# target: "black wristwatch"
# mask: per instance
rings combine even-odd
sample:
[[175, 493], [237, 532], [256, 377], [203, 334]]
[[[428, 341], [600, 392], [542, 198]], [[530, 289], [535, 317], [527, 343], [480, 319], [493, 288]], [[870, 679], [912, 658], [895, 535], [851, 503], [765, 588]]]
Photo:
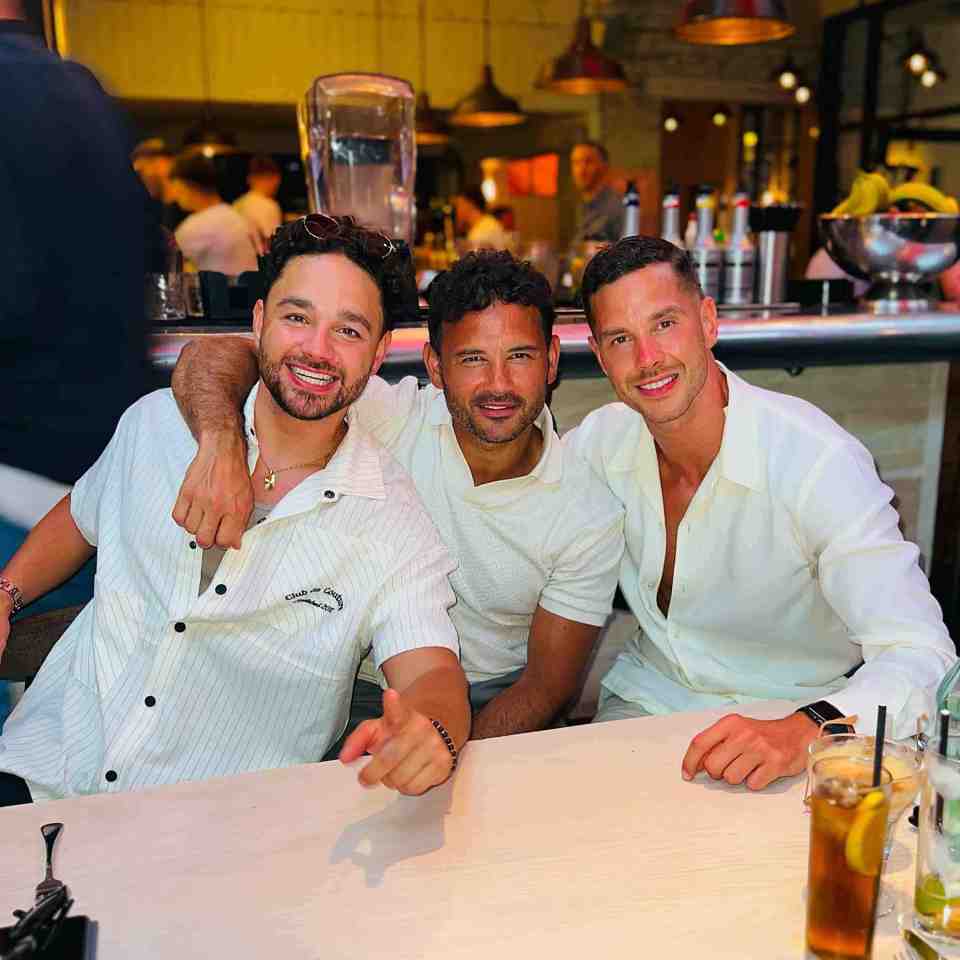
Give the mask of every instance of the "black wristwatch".
[[798, 708], [797, 713], [803, 713], [819, 727], [823, 727], [824, 734], [855, 733], [853, 726], [849, 724], [837, 724], [830, 722], [844, 718], [844, 714], [834, 706], [826, 701], [817, 701], [817, 702]]

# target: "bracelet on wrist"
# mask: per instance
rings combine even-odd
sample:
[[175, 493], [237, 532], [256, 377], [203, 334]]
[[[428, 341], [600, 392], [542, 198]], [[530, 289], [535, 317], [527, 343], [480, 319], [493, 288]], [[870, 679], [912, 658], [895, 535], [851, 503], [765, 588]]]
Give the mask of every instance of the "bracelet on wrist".
[[442, 739], [450, 754], [452, 762], [450, 776], [456, 771], [458, 765], [459, 755], [456, 745], [444, 726], [438, 720], [431, 718], [430, 722], [436, 730], [438, 734]]
[[10, 616], [17, 614], [23, 607], [23, 597], [22, 593], [15, 583], [4, 577], [0, 576], [0, 591], [6, 594], [10, 597], [12, 605]]

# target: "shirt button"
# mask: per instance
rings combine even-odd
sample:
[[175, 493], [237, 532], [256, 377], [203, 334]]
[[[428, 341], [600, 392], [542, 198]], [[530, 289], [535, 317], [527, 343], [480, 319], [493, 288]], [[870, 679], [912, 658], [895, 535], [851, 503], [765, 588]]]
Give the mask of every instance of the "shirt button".
[[220, 584], [215, 585], [215, 594], [222, 595], [226, 593], [227, 589], [226, 585]]
[[335, 491], [330, 489], [324, 490], [324, 497], [328, 499], [334, 499], [336, 495]]
[[150, 695], [145, 698], [144, 702], [146, 707], [152, 707], [156, 705], [156, 700], [154, 696]]
[[179, 633], [185, 632], [186, 628], [185, 623], [181, 622], [176, 622], [174, 625], [174, 630]]
[[119, 775], [113, 770], [108, 770], [105, 774], [106, 781], [112, 783], [116, 781]]
[[189, 543], [189, 548], [193, 550], [195, 550], [197, 547], [196, 541], [192, 540]]

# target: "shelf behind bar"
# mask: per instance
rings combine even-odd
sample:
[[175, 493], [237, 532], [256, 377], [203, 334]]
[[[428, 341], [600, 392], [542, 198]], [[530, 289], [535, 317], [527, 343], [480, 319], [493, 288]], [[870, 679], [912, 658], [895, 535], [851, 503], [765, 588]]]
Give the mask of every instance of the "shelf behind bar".
[[[951, 304], [938, 311], [893, 315], [854, 313], [812, 314], [771, 312], [721, 314], [719, 340], [715, 348], [716, 357], [734, 369], [791, 369], [805, 367], [941, 361], [960, 357], [960, 309]], [[581, 310], [559, 310], [555, 330], [561, 341], [561, 373], [566, 378], [594, 378], [602, 375], [588, 344], [589, 329]], [[169, 375], [185, 342], [215, 334], [249, 335], [249, 328], [196, 326], [155, 329], [151, 336], [151, 361], [159, 373]], [[395, 329], [391, 348], [380, 373], [392, 381], [407, 375], [425, 376], [421, 356], [427, 333], [426, 326]]]

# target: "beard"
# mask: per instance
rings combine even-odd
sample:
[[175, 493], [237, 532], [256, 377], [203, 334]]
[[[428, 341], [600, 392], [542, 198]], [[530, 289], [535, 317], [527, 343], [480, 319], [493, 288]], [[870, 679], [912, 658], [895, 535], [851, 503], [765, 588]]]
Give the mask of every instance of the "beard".
[[[546, 395], [545, 389], [536, 399], [528, 400], [516, 394], [508, 393], [480, 393], [467, 402], [462, 402], [448, 392], [445, 397], [453, 421], [482, 442], [490, 444], [508, 443], [516, 439], [524, 433], [530, 425], [536, 421], [544, 406]], [[508, 403], [516, 405], [517, 409], [510, 421], [504, 421], [501, 429], [493, 424], [483, 422], [481, 413], [475, 414], [472, 408], [485, 403]]]
[[[298, 357], [284, 357], [281, 361], [273, 362], [263, 353], [262, 344], [258, 354], [258, 362], [260, 377], [278, 406], [290, 416], [298, 420], [311, 421], [320, 420], [348, 407], [357, 400], [365, 388], [370, 376], [369, 372], [352, 382], [347, 382], [344, 370], [331, 364], [317, 364]], [[289, 361], [305, 369], [337, 377], [341, 386], [335, 395], [321, 397], [304, 390], [299, 390], [283, 377], [282, 369]]]

